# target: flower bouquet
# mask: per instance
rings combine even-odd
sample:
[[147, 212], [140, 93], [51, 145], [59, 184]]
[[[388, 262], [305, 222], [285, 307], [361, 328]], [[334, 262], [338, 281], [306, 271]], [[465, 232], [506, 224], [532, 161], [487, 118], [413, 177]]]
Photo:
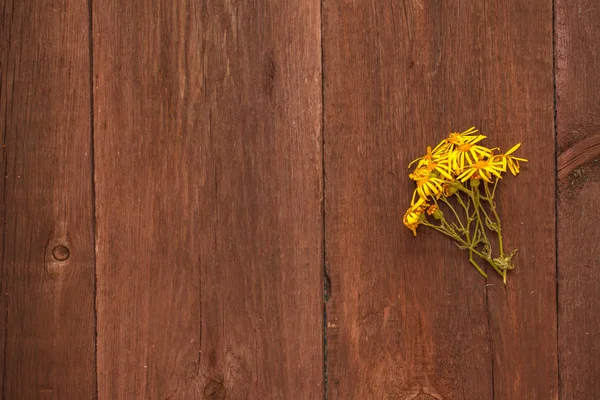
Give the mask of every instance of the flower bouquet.
[[[451, 238], [462, 249], [468, 251], [470, 263], [487, 279], [487, 274], [477, 261], [483, 260], [506, 281], [506, 272], [514, 268], [512, 260], [517, 250], [505, 252], [500, 220], [494, 199], [498, 183], [504, 173], [509, 171], [516, 176], [520, 170], [520, 163], [528, 160], [513, 155], [519, 148], [521, 144], [517, 144], [504, 153], [497, 148], [487, 148], [480, 143], [487, 137], [478, 134], [478, 130], [473, 127], [462, 133], [452, 133], [432, 149], [428, 146], [425, 155], [411, 162], [409, 167], [416, 165], [409, 177], [417, 184], [410, 205], [404, 216], [403, 222], [415, 235], [419, 225], [427, 226]], [[497, 244], [497, 252], [491, 248]], [[495, 234], [497, 241], [491, 241]]]

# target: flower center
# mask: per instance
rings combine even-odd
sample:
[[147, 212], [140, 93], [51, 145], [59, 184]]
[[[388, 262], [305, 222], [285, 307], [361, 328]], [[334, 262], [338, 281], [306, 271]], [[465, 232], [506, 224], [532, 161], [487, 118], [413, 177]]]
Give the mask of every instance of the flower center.
[[447, 143], [456, 145], [459, 144], [460, 144], [461, 139], [461, 135], [458, 133], [451, 133], [449, 137], [446, 140]]
[[460, 145], [458, 149], [462, 152], [467, 152], [471, 149], [472, 145], [473, 144], [466, 143], [461, 145]]
[[480, 160], [473, 164], [473, 166], [474, 168], [479, 169], [483, 169], [487, 167], [489, 163], [488, 161]]
[[432, 171], [437, 168], [438, 163], [436, 162], [431, 162], [427, 165], [426, 169], [429, 171]]

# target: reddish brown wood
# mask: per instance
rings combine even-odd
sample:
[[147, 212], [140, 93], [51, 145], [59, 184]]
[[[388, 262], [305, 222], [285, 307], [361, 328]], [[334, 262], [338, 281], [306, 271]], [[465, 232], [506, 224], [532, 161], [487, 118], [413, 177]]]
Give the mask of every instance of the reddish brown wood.
[[208, 2], [163, 0], [152, 2], [94, 2], [95, 122], [98, 241], [98, 319], [99, 397], [110, 399], [154, 398], [309, 399], [322, 397], [322, 318], [321, 117], [320, 4], [316, 1], [303, 2], [300, 6], [281, 2]]
[[597, 158], [600, 158], [600, 134], [592, 136], [578, 142], [561, 153], [557, 160], [558, 174], [558, 181], [565, 181], [572, 172], [592, 161], [598, 162]]
[[598, 197], [600, 193], [600, 166], [598, 154], [598, 135], [600, 131], [600, 105], [598, 91], [600, 80], [600, 71], [597, 67], [597, 61], [600, 56], [600, 4], [588, 1], [568, 2], [561, 0], [556, 2], [556, 37], [557, 136], [559, 147], [559, 168], [562, 160], [572, 159], [569, 170], [559, 173], [558, 231], [559, 301], [559, 345], [561, 389], [561, 399], [596, 398], [600, 392], [600, 363], [600, 347], [597, 340], [600, 335], [600, 236]]
[[514, 270], [506, 287], [498, 283], [489, 288], [489, 310], [494, 352], [494, 369], [495, 399], [556, 399], [558, 395], [558, 382], [556, 320], [556, 288], [555, 171], [553, 126], [552, 5], [550, 1], [535, 0], [523, 3], [501, 2], [489, 6], [486, 30], [487, 86], [488, 117], [492, 123], [489, 134], [497, 136], [502, 150], [516, 142], [524, 143], [519, 153], [529, 160], [518, 177], [507, 176], [499, 190], [499, 204], [507, 246], [519, 249]]
[[[553, 156], [554, 152], [552, 100], [552, 18], [550, 2], [534, 1], [521, 6], [472, 2], [457, 5], [384, 1], [372, 4], [324, 2], [326, 233], [327, 266], [331, 282], [331, 297], [327, 305], [328, 378], [330, 398], [493, 398], [554, 398], [557, 394]], [[445, 239], [423, 229], [415, 239], [400, 221], [414, 187], [408, 182], [406, 164], [452, 130], [465, 129], [472, 125], [480, 127], [490, 140], [506, 149], [516, 141], [525, 141], [523, 153], [533, 160], [518, 179], [507, 178], [500, 189], [500, 207], [506, 221], [504, 229], [510, 245], [520, 248], [517, 265], [506, 289], [496, 277], [488, 280], [489, 314], [486, 305], [486, 282], [471, 268], [462, 252]], [[536, 235], [522, 227], [536, 227]]]
[[0, 357], [5, 361], [0, 366], [3, 399], [88, 399], [95, 397], [94, 325], [94, 257], [92, 215], [92, 170], [91, 166], [88, 9], [85, 2], [57, 1], [28, 1], [0, 0], [0, 126], [2, 141], [2, 208], [0, 214], [2, 257], [0, 305]]
[[429, 3], [383, 1], [346, 3], [324, 2], [324, 13], [326, 224], [327, 268], [331, 283], [331, 294], [327, 304], [327, 346], [328, 399], [492, 398], [492, 368], [486, 307], [485, 282], [470, 265], [464, 255], [455, 245], [422, 228], [415, 239], [402, 224], [402, 216], [409, 203], [414, 185], [408, 180], [408, 163], [453, 130], [467, 128], [474, 124], [480, 126], [489, 106], [484, 95], [488, 88], [481, 84], [489, 64], [484, 57], [485, 8], [483, 3], [471, 2], [460, 7]]

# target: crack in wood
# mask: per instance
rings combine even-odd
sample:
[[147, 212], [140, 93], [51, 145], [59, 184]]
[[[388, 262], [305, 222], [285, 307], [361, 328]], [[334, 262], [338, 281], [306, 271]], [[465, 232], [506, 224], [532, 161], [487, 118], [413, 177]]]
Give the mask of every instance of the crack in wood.
[[558, 177], [559, 181], [566, 179], [569, 175], [572, 172], [577, 168], [591, 161], [600, 155], [600, 134], [598, 134], [583, 140], [570, 147], [559, 156], [557, 160]]

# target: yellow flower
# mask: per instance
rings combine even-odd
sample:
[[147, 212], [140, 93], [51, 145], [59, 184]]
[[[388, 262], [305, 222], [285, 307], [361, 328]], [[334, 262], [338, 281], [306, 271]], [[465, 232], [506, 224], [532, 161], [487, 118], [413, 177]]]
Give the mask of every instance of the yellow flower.
[[414, 160], [408, 165], [409, 169], [415, 162], [418, 162], [417, 167], [417, 169], [424, 165], [426, 165], [430, 163], [435, 161], [439, 161], [440, 159], [445, 158], [445, 154], [436, 153], [432, 152], [431, 146], [427, 146], [427, 154]]
[[413, 194], [411, 205], [416, 205], [415, 198], [417, 196], [425, 201], [430, 196], [434, 197], [439, 198], [442, 193], [442, 186], [445, 182], [444, 180], [433, 176], [432, 174], [420, 176], [417, 182], [417, 188]]
[[503, 154], [494, 155], [493, 158], [496, 161], [500, 162], [503, 166], [505, 172], [507, 166], [511, 173], [515, 176], [519, 173], [520, 169], [520, 162], [527, 162], [528, 160], [521, 158], [515, 157], [510, 155], [520, 148], [521, 144], [522, 143], [518, 143], [505, 153]]
[[[421, 157], [418, 158], [409, 163], [408, 168], [409, 168], [416, 162], [421, 161], [429, 161], [433, 160], [433, 155], [431, 151], [431, 146], [427, 146], [427, 153], [425, 156]], [[417, 168], [420, 166], [421, 166], [421, 162], [418, 163]]]
[[472, 127], [467, 130], [461, 133], [451, 133], [447, 138], [443, 140], [434, 148], [433, 153], [436, 154], [449, 154], [457, 147], [463, 144], [468, 143], [475, 143], [485, 139], [485, 136], [475, 134], [479, 131], [473, 127]]
[[416, 169], [413, 171], [414, 172], [409, 174], [409, 178], [412, 180], [417, 181], [422, 178], [430, 175], [430, 170], [429, 172], [426, 168], [420, 167]]
[[403, 222], [405, 226], [411, 230], [416, 237], [416, 229], [419, 224], [424, 211], [428, 205], [424, 203], [422, 205], [416, 206], [411, 206], [406, 212], [403, 218]]
[[479, 136], [479, 137], [470, 142], [464, 143], [456, 147], [450, 155], [450, 163], [454, 171], [458, 174], [462, 173], [466, 167], [471, 166], [479, 160], [492, 155], [492, 149], [475, 144], [484, 138], [483, 136]]
[[452, 182], [453, 178], [451, 175], [451, 168], [447, 160], [439, 160], [437, 161], [432, 161], [427, 163], [424, 167], [427, 171], [432, 172], [437, 172], [440, 176]]
[[425, 177], [430, 177], [428, 176], [437, 177], [441, 176], [444, 179], [450, 181], [454, 180], [451, 174], [451, 169], [448, 163], [442, 160], [436, 161], [427, 161], [422, 165], [417, 168], [413, 173], [409, 174], [409, 178], [417, 181]]
[[501, 172], [505, 171], [501, 162], [495, 161], [491, 158], [484, 160], [486, 159], [479, 160], [468, 167], [457, 177], [462, 183], [469, 179], [473, 177], [473, 178], [482, 179], [487, 182], [491, 183], [493, 178], [492, 175], [501, 178]]

